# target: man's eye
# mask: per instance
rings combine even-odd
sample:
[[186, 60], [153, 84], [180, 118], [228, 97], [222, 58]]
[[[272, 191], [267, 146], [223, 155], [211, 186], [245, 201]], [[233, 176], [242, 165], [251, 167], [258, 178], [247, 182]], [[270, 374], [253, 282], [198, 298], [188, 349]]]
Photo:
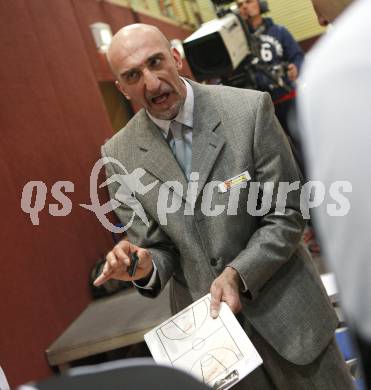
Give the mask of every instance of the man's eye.
[[151, 58], [150, 65], [153, 68], [159, 67], [161, 63], [161, 59], [159, 58], [153, 58], [152, 60]]
[[127, 82], [132, 82], [136, 81], [139, 77], [139, 72], [135, 71], [134, 71], [127, 73], [125, 76]]

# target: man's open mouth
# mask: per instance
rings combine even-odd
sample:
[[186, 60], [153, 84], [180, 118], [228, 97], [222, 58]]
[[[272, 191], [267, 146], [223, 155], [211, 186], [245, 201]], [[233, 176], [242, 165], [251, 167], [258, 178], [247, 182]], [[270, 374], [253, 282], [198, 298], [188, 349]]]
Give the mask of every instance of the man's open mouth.
[[158, 96], [154, 97], [151, 99], [152, 103], [156, 104], [160, 104], [165, 102], [168, 98], [170, 94], [171, 93], [166, 93], [162, 94]]

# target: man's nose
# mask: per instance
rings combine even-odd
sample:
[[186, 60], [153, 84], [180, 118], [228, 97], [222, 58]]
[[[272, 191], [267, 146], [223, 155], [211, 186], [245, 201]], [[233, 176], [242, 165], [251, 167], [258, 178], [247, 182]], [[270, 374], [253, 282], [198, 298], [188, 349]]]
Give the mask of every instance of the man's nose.
[[144, 69], [143, 72], [144, 82], [147, 90], [150, 91], [155, 91], [159, 89], [160, 85], [160, 81], [156, 74], [147, 69]]

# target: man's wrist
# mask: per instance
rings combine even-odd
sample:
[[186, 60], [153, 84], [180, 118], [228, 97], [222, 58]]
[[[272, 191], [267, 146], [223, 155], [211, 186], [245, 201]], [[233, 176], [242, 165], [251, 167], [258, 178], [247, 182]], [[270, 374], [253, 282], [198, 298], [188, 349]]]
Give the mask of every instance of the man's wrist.
[[134, 281], [136, 285], [142, 287], [146, 286], [149, 282], [151, 278], [153, 271], [152, 269], [152, 271], [149, 275], [145, 277]]
[[156, 282], [157, 270], [157, 268], [154, 262], [152, 260], [152, 265], [151, 272], [145, 277], [132, 282], [137, 287], [143, 289], [152, 289]]
[[231, 266], [226, 266], [225, 271], [229, 274], [230, 274], [232, 278], [236, 281], [237, 284], [239, 284], [241, 280], [241, 278], [237, 270]]
[[230, 273], [237, 279], [235, 279], [238, 286], [240, 292], [242, 293], [246, 293], [247, 295], [247, 296], [251, 297], [251, 294], [246, 285], [244, 280], [239, 273], [234, 267], [230, 266], [226, 266], [226, 270], [228, 269], [227, 273], [228, 272], [232, 272]]

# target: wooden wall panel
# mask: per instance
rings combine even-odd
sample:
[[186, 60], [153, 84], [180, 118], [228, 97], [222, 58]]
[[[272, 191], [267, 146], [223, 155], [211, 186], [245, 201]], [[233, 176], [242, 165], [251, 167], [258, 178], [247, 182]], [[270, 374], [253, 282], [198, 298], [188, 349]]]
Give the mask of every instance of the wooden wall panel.
[[[150, 24], [156, 25], [165, 35], [169, 40], [176, 39], [184, 40], [186, 38], [191, 35], [192, 31], [188, 29], [181, 28], [173, 24], [167, 23], [163, 21], [154, 18], [142, 13], [137, 13], [140, 22]], [[186, 60], [184, 58], [183, 63], [183, 68], [181, 74], [186, 77], [193, 79], [192, 73]]]
[[[0, 262], [0, 311], [1, 315], [0, 336], [0, 362], [13, 386], [32, 379], [39, 379], [50, 374], [43, 352], [50, 343], [90, 301], [87, 286], [88, 271], [99, 256], [112, 246], [110, 236], [92, 213], [79, 207], [78, 203], [89, 203], [89, 177], [92, 166], [99, 156], [99, 147], [113, 132], [80, 33], [74, 10], [69, 0], [1, 0], [0, 47], [0, 119], [1, 129], [0, 152], [0, 174], [2, 186], [0, 198], [1, 231]], [[47, 206], [40, 214], [40, 226], [33, 226], [28, 215], [21, 211], [22, 188], [29, 180], [43, 180], [49, 189], [57, 180], [69, 180], [75, 184], [75, 192], [69, 195], [73, 203], [71, 215], [64, 217], [49, 216]], [[57, 203], [48, 195], [47, 202]]]
[[129, 24], [134, 23], [134, 17], [132, 11], [128, 8], [119, 6], [102, 1], [82, 0], [72, 0], [76, 15], [85, 44], [86, 49], [97, 79], [100, 81], [113, 81], [113, 77], [110, 71], [103, 53], [98, 53], [97, 49], [92, 36], [89, 26], [93, 23], [99, 22], [108, 23], [111, 27], [113, 34], [117, 32], [122, 27]]
[[307, 0], [268, 0], [269, 6], [271, 11], [267, 16], [272, 17], [275, 22], [284, 26], [289, 30], [298, 41], [305, 40], [321, 34], [325, 32], [325, 28], [321, 27], [318, 23], [317, 17], [313, 8], [312, 2]]
[[[89, 271], [99, 256], [107, 252], [112, 246], [110, 235], [91, 212], [80, 207], [79, 203], [90, 203], [89, 178], [92, 166], [100, 156], [100, 145], [114, 133], [97, 82], [113, 79], [108, 71], [104, 58], [98, 55], [88, 26], [95, 21], [109, 22], [114, 32], [134, 20], [130, 10], [107, 3], [94, 0], [0, 0], [0, 124], [1, 128], [0, 149], [0, 175], [2, 187], [0, 194], [0, 214], [2, 219], [0, 233], [0, 311], [1, 315], [0, 334], [0, 362], [13, 387], [33, 379], [37, 380], [52, 374], [44, 357], [44, 351], [90, 301], [87, 285]], [[31, 224], [30, 217], [21, 210], [21, 197], [23, 186], [31, 180], [42, 180], [48, 188], [46, 207], [39, 213], [40, 223], [37, 227]], [[68, 195], [73, 204], [71, 214], [65, 217], [52, 217], [48, 211], [48, 203], [57, 203], [50, 195], [51, 186], [60, 179], [74, 182], [74, 192]], [[141, 22], [158, 24], [169, 38], [184, 38], [189, 32], [143, 15]], [[108, 195], [103, 191], [102, 203]]]

